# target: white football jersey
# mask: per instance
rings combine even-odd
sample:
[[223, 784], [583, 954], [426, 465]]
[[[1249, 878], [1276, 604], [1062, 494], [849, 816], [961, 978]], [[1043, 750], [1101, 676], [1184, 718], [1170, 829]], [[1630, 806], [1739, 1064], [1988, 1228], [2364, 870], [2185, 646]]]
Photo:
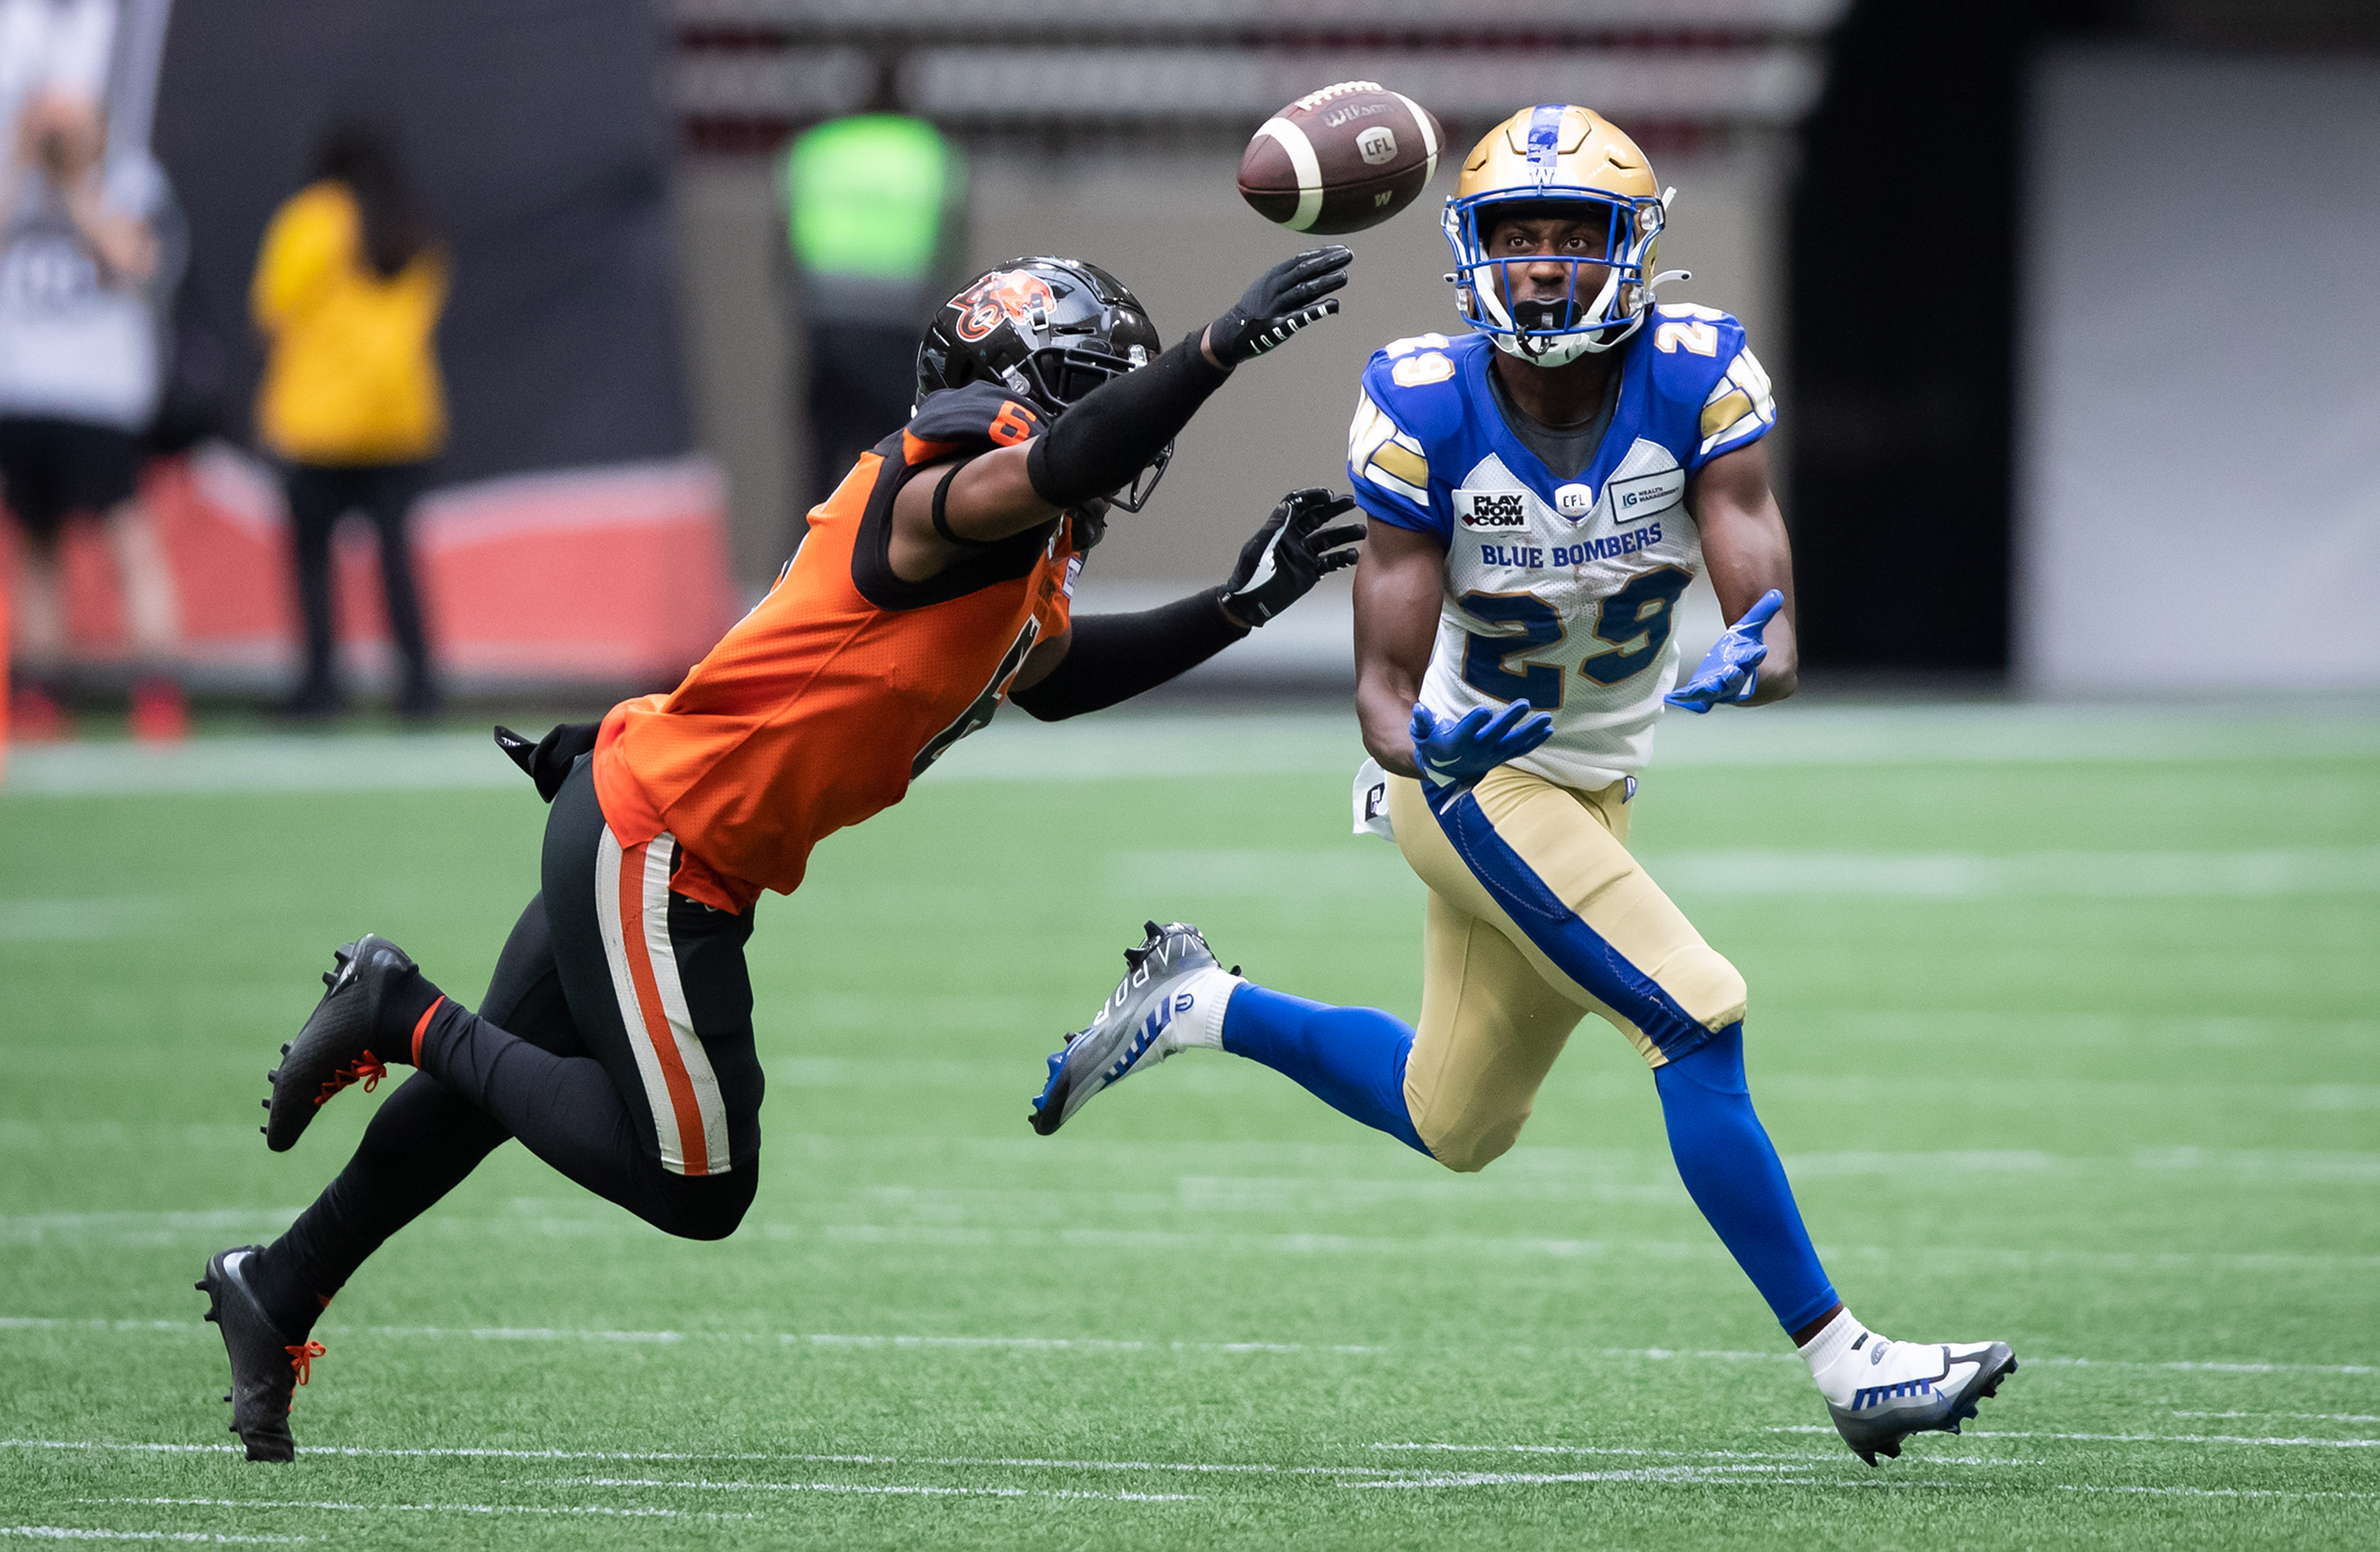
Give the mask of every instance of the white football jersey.
[[1654, 725], [1680, 673], [1673, 631], [1678, 600], [1703, 566], [1698, 530], [1683, 502], [1688, 480], [1710, 457], [1757, 440], [1775, 423], [1768, 382], [1732, 317], [1709, 308], [1662, 305], [1626, 348], [1610, 423], [1587, 468], [1573, 481], [1558, 478], [1506, 425], [1487, 379], [1494, 346], [1485, 335], [1402, 339], [1375, 354], [1366, 372], [1350, 440], [1349, 468], [1358, 500], [1370, 518], [1432, 534], [1446, 545], [1445, 596], [1421, 702], [1441, 719], [1524, 698], [1554, 717], [1553, 737], [1515, 765], [1564, 785], [1592, 790], [1637, 772], [1649, 759]]

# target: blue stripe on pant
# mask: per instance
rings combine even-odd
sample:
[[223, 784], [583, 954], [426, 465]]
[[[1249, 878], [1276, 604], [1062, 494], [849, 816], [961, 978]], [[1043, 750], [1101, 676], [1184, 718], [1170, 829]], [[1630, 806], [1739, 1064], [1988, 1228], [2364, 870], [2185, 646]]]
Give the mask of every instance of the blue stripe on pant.
[[1451, 844], [1482, 885], [1542, 952], [1578, 985], [1637, 1025], [1669, 1061], [1683, 1057], [1708, 1042], [1714, 1033], [1687, 1012], [1665, 989], [1622, 955], [1579, 915], [1502, 839], [1469, 788], [1456, 794], [1425, 783], [1425, 799]]

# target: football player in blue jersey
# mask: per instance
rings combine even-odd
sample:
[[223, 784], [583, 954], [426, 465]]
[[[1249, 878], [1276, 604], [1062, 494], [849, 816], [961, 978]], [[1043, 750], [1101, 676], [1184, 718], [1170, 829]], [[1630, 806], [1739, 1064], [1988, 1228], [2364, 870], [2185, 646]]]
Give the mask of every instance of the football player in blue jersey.
[[[1546, 1073], [1583, 1014], [1595, 1012], [1628, 1037], [1653, 1070], [1676, 1165], [1692, 1196], [1798, 1346], [1847, 1445], [1872, 1464], [1918, 1430], [1955, 1430], [2017, 1365], [2008, 1344], [1892, 1342], [1863, 1327], [1841, 1303], [1813, 1248], [1774, 1147], [1752, 1108], [1742, 1059], [1746, 986], [1626, 850], [1631, 800], [1665, 703], [1694, 712], [1782, 699], [1796, 687], [1790, 548], [1760, 442], [1776, 419], [1769, 382], [1735, 318], [1709, 307], [1658, 304], [1655, 251], [1670, 203], [1634, 142], [1589, 109], [1551, 103], [1521, 111], [1473, 149], [1444, 216], [1466, 336], [1397, 340], [1370, 358], [1349, 440], [1349, 474], [1370, 523], [1354, 592], [1359, 722], [1371, 758], [1356, 780], [1358, 822], [1389, 831], [1428, 889], [1424, 1000], [1417, 1028], [1378, 1010], [1327, 1006], [1253, 984], [1221, 968], [1195, 927], [1152, 924], [1099, 1016], [1054, 1057], [1032, 1121], [1047, 1135], [1102, 1088], [1184, 1048], [1213, 1047], [1270, 1065], [1334, 1107], [1458, 1170], [1479, 1170], [1514, 1144]], [[1680, 594], [1705, 569], [1732, 625], [1682, 685], [1672, 624]]]

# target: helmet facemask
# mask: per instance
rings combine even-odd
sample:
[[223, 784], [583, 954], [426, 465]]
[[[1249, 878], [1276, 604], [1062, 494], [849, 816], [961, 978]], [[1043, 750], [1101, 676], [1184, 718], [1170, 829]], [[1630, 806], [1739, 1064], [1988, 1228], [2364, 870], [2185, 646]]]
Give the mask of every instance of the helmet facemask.
[[[1641, 323], [1659, 279], [1652, 271], [1658, 237], [1665, 223], [1667, 196], [1630, 196], [1591, 188], [1549, 184], [1493, 190], [1449, 200], [1440, 224], [1456, 258], [1457, 310], [1475, 331], [1488, 335], [1499, 349], [1536, 366], [1557, 367], [1624, 343]], [[1604, 228], [1600, 253], [1491, 257], [1486, 240], [1500, 217], [1515, 214], [1514, 205]], [[1548, 263], [1566, 265], [1569, 282], [1559, 298], [1510, 303], [1512, 269]]]

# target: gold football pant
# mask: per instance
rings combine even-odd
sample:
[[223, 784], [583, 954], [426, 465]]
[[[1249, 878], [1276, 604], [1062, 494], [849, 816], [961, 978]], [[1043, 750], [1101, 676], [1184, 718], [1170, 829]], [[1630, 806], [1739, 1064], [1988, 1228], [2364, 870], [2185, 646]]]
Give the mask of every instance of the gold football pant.
[[1424, 1002], [1405, 1073], [1404, 1097], [1414, 1126], [1435, 1158], [1453, 1170], [1478, 1170], [1511, 1147], [1530, 1113], [1536, 1090], [1583, 1013], [1595, 1012], [1617, 1027], [1657, 1069], [1742, 1018], [1747, 988], [1736, 968], [1711, 948], [1627, 851], [1627, 783], [1581, 792], [1503, 765], [1435, 813], [1417, 782], [1391, 775], [1389, 800], [1392, 827], [1407, 862], [1428, 887]]

